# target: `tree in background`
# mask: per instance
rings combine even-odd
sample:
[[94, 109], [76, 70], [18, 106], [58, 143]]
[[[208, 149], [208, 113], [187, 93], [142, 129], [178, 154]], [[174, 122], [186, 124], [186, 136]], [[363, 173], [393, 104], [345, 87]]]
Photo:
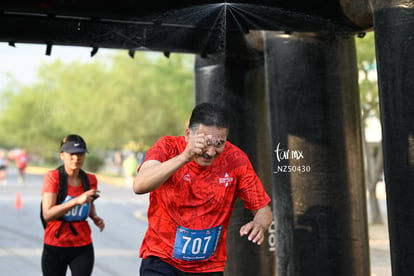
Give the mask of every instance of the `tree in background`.
[[189, 55], [172, 55], [167, 59], [161, 54], [138, 52], [133, 59], [119, 50], [114, 54], [97, 58], [91, 63], [72, 62], [68, 64], [58, 61], [40, 66], [37, 80], [33, 85], [27, 86], [12, 81], [1, 93], [3, 102], [0, 112], [0, 145], [8, 148], [24, 146], [30, 152], [47, 159], [56, 160], [56, 149], [61, 138], [69, 133], [78, 133], [87, 138], [90, 152], [104, 152], [108, 150], [119, 150], [132, 143], [142, 145], [142, 151], [155, 142], [157, 138], [165, 134], [180, 135], [185, 127], [188, 114], [194, 105], [193, 76], [193, 57]]
[[370, 209], [371, 219], [371, 224], [382, 224], [383, 222], [376, 193], [377, 184], [381, 177], [383, 169], [383, 160], [381, 136], [380, 133], [371, 139], [366, 131], [369, 130], [371, 125], [380, 122], [380, 116], [378, 90], [375, 51], [374, 32], [369, 32], [362, 38], [356, 40], [358, 60], [360, 97], [361, 103], [362, 133], [364, 158], [365, 172], [365, 181], [368, 192], [368, 201]]

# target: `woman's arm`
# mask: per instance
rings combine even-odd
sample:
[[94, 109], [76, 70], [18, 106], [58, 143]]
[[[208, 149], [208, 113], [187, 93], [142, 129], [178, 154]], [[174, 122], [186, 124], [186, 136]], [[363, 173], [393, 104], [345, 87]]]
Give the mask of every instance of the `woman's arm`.
[[95, 203], [91, 202], [91, 207], [89, 217], [93, 220], [94, 224], [100, 229], [101, 233], [105, 227], [105, 224], [103, 219], [97, 215], [96, 209], [94, 204]]
[[48, 221], [55, 220], [61, 217], [66, 213], [77, 205], [82, 204], [88, 202], [92, 202], [98, 192], [95, 188], [90, 190], [86, 191], [79, 196], [72, 199], [64, 203], [56, 204], [57, 197], [57, 193], [47, 193], [47, 192], [42, 195], [42, 209], [44, 220], [48, 222]]

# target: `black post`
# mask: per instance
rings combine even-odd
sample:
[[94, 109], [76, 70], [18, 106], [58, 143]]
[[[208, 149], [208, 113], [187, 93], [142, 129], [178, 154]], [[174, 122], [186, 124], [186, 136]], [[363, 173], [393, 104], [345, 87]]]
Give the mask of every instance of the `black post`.
[[[254, 167], [264, 185], [270, 197], [272, 193], [271, 179], [270, 156], [267, 115], [267, 105], [266, 101], [263, 62], [263, 54], [258, 52], [242, 57], [232, 57], [225, 54], [220, 54], [206, 58], [196, 57], [196, 103], [210, 101], [225, 104], [233, 114], [233, 119], [228, 139], [246, 152], [251, 160]], [[242, 202], [238, 199], [230, 222], [227, 241], [228, 251], [228, 259], [224, 275], [235, 276], [271, 276], [275, 275], [274, 234], [266, 235], [266, 242], [260, 246], [255, 245], [238, 235], [240, 227], [252, 219], [252, 213], [244, 208]]]
[[412, 260], [414, 256], [414, 202], [413, 198], [414, 192], [414, 64], [414, 1], [378, 1], [374, 1], [374, 25], [379, 83], [379, 93], [381, 113], [384, 160], [384, 171], [387, 199], [387, 208], [390, 244], [392, 275], [399, 276], [414, 275], [414, 264]]
[[356, 54], [354, 37], [325, 37], [314, 34], [288, 34], [266, 32], [265, 43], [265, 53], [266, 73], [270, 122], [273, 180], [273, 209], [275, 210], [277, 269], [279, 276], [365, 276], [370, 274], [368, 234], [362, 151], [359, 98], [357, 77]]

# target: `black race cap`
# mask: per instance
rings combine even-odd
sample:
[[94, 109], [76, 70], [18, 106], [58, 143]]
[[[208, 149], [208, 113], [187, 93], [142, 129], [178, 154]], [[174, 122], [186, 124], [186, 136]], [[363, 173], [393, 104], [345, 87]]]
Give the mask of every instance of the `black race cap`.
[[69, 141], [65, 143], [61, 146], [61, 152], [72, 153], [80, 153], [87, 152], [87, 148], [85, 143], [79, 140], [77, 141]]

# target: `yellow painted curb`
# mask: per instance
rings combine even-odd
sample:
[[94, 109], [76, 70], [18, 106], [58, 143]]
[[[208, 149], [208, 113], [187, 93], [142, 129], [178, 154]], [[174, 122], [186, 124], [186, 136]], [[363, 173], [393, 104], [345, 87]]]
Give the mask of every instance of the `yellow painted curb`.
[[[97, 176], [98, 180], [98, 182], [102, 182], [107, 183], [112, 185], [121, 186], [125, 186], [125, 182], [124, 178], [120, 177], [112, 177], [104, 175], [98, 174], [94, 174]], [[33, 166], [29, 166], [26, 168], [26, 172], [32, 174], [38, 174], [40, 175], [45, 174], [50, 170], [55, 169], [53, 168], [37, 167]]]

